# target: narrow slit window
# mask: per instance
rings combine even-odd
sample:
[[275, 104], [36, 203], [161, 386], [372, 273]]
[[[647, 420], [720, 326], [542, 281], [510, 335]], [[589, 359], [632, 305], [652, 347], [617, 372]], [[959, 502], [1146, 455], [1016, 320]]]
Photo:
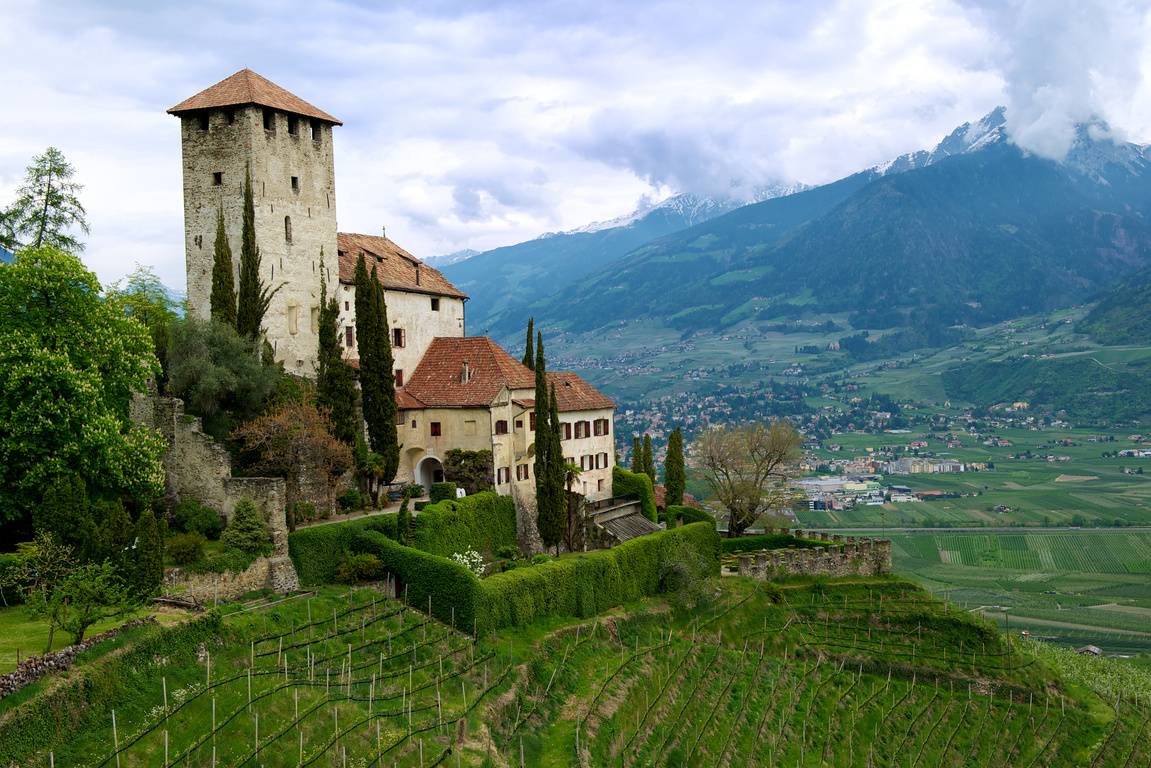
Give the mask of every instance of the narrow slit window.
[[318, 142], [322, 140], [322, 125], [320, 121], [316, 120], [311, 120], [310, 127], [312, 140]]
[[345, 330], [345, 344], [347, 348], [352, 348], [354, 345], [354, 327], [348, 326]]
[[292, 233], [290, 216], [285, 216], [284, 222], [285, 234], [285, 239], [288, 244], [292, 244]]
[[299, 177], [293, 175], [290, 179], [291, 189], [294, 191], [299, 191]]

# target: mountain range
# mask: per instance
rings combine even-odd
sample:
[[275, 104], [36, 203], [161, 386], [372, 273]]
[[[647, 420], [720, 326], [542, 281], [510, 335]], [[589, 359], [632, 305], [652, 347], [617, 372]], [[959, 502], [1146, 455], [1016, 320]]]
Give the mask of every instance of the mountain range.
[[447, 267], [443, 272], [470, 295], [469, 324], [475, 329], [477, 317], [498, 336], [518, 334], [532, 315], [539, 326], [585, 331], [624, 321], [649, 318], [683, 330], [718, 330], [748, 321], [779, 321], [807, 314], [846, 313], [854, 327], [878, 329], [915, 325], [934, 334], [951, 327], [982, 323], [1084, 301], [1151, 263], [1151, 165], [1143, 147], [1110, 140], [1105, 123], [1082, 125], [1067, 157], [1061, 163], [1024, 152], [1008, 140], [1003, 107], [974, 123], [962, 125], [931, 150], [908, 154], [840, 180], [747, 205], [682, 196], [641, 216], [491, 251]]

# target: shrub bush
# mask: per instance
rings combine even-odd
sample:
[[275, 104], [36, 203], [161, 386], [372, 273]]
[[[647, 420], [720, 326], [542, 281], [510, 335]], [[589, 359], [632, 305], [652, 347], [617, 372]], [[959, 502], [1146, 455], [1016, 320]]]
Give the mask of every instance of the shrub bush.
[[227, 547], [248, 552], [259, 550], [271, 540], [267, 530], [267, 524], [250, 497], [244, 496], [235, 505], [231, 522], [221, 536], [221, 542]]
[[294, 506], [295, 521], [297, 525], [304, 523], [309, 523], [314, 522], [317, 518], [315, 504], [308, 502], [297, 502]]
[[420, 484], [410, 483], [401, 488], [401, 493], [405, 494], [413, 498], [419, 498], [423, 496], [425, 492], [424, 486]]
[[617, 465], [613, 467], [612, 478], [613, 485], [612, 490], [613, 496], [621, 496], [633, 493], [638, 493], [642, 506], [643, 514], [654, 522], [658, 522], [652, 480], [644, 473], [633, 473]]
[[362, 530], [374, 530], [394, 539], [396, 532], [396, 514], [384, 514], [350, 521], [306, 528], [290, 533], [288, 539], [289, 553], [303, 587], [315, 587], [334, 581], [341, 555], [351, 550], [354, 539]]
[[659, 514], [659, 520], [667, 524], [668, 529], [676, 527], [676, 520], [678, 515], [682, 514], [684, 521], [684, 525], [697, 522], [709, 522], [715, 527], [716, 521], [714, 517], [705, 511], [691, 507], [683, 506], [670, 506], [663, 512]]
[[432, 505], [444, 500], [452, 500], [456, 499], [456, 483], [452, 482], [440, 482], [431, 484], [429, 500]]
[[341, 556], [335, 574], [336, 581], [346, 584], [357, 584], [374, 579], [380, 574], [381, 564], [378, 558], [374, 554], [344, 552]]
[[358, 509], [365, 503], [359, 491], [355, 487], [347, 490], [337, 498], [337, 502], [341, 509], [345, 511], [350, 511]]
[[769, 550], [784, 549], [791, 547], [802, 548], [812, 548], [818, 546], [827, 546], [826, 542], [804, 539], [799, 539], [789, 534], [773, 534], [722, 539], [722, 549], [725, 554], [740, 551], [747, 553], [765, 549]]
[[21, 561], [18, 556], [10, 554], [0, 554], [0, 587], [3, 599], [0, 605], [7, 606], [23, 603], [23, 593], [24, 583], [14, 584], [8, 584], [8, 573], [18, 567]]
[[173, 526], [177, 531], [189, 533], [198, 532], [208, 539], [218, 539], [224, 527], [224, 519], [211, 507], [203, 506], [195, 499], [186, 499], [177, 506], [173, 514]]
[[715, 528], [706, 523], [695, 523], [679, 528], [631, 540], [612, 549], [554, 561], [527, 568], [516, 568], [488, 578], [480, 584], [483, 603], [476, 610], [481, 629], [489, 631], [503, 627], [524, 625], [544, 616], [559, 615], [586, 618], [618, 605], [660, 592], [665, 588], [662, 575], [664, 550], [682, 541], [699, 553], [708, 576], [719, 574], [720, 540]]
[[185, 565], [201, 559], [204, 557], [203, 546], [206, 540], [204, 535], [196, 531], [175, 535], [167, 541], [166, 548], [168, 553], [176, 564]]
[[493, 489], [493, 459], [491, 450], [471, 451], [452, 449], [444, 453], [444, 469], [445, 479], [464, 488], [469, 495]]
[[515, 504], [510, 496], [500, 496], [491, 490], [459, 499], [444, 500], [424, 507], [415, 518], [413, 543], [416, 548], [446, 557], [472, 549], [485, 555], [490, 559], [503, 548], [516, 546], [516, 521]]

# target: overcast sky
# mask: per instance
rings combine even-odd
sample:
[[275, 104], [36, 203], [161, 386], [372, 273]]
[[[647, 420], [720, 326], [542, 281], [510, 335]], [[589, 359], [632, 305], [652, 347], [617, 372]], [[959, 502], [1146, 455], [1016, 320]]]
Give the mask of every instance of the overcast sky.
[[0, 100], [0, 207], [9, 204], [32, 156], [53, 144], [76, 166], [91, 229], [84, 258], [105, 283], [131, 271], [135, 262], [153, 266], [168, 286], [184, 288], [179, 129], [166, 109], [246, 66], [338, 118], [335, 151], [340, 230], [375, 233], [386, 225], [389, 236], [420, 258], [467, 248], [482, 250], [626, 214], [642, 203], [684, 191], [745, 195], [761, 184], [825, 183], [903, 153], [932, 146], [955, 127], [1006, 103], [1011, 134], [1027, 149], [1057, 158], [1065, 151], [1073, 122], [1097, 113], [1132, 141], [1151, 142], [1147, 0], [963, 0], [760, 0], [692, 2], [334, 2], [330, 1], [110, 2], [0, 0], [0, 43], [4, 76]]

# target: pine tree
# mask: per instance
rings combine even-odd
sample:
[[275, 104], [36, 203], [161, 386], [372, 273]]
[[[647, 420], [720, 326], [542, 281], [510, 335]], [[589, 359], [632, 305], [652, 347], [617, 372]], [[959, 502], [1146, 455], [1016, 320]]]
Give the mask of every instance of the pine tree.
[[643, 452], [641, 438], [637, 436], [633, 438], [633, 449], [630, 470], [633, 474], [640, 474], [644, 472]]
[[677, 427], [669, 436], [667, 456], [665, 460], [665, 508], [682, 505], [686, 484], [686, 476], [681, 429]]
[[227, 528], [221, 536], [220, 540], [226, 547], [254, 553], [270, 541], [266, 523], [250, 497], [244, 496], [235, 504], [232, 517]]
[[355, 389], [354, 372], [350, 366], [345, 363], [337, 325], [339, 313], [339, 303], [336, 296], [328, 297], [323, 252], [321, 247], [320, 256], [320, 271], [321, 297], [318, 333], [317, 374], [317, 404], [330, 409], [334, 437], [350, 445], [354, 444], [356, 439]]
[[256, 338], [260, 333], [262, 323], [273, 296], [278, 292], [279, 288], [269, 291], [260, 278], [261, 258], [256, 242], [254, 221], [255, 217], [253, 193], [250, 177], [250, 169], [246, 167], [243, 194], [243, 208], [239, 287], [237, 307], [237, 331], [242, 336]]
[[237, 305], [233, 269], [233, 257], [225, 230], [222, 204], [218, 209], [217, 226], [214, 248], [210, 309], [212, 319], [235, 328], [237, 327]]
[[643, 439], [643, 452], [642, 471], [651, 479], [654, 485], [655, 477], [652, 449], [650, 436], [645, 433]]
[[534, 318], [529, 318], [526, 337], [526, 348], [524, 356], [522, 360], [523, 365], [528, 368], [534, 370], [535, 366], [535, 355], [533, 347], [533, 330]]
[[164, 549], [164, 525], [158, 523], [150, 507], [144, 511], [136, 525], [135, 548], [134, 555], [130, 567], [129, 587], [132, 594], [138, 598], [146, 598], [154, 594], [160, 585], [163, 575]]

